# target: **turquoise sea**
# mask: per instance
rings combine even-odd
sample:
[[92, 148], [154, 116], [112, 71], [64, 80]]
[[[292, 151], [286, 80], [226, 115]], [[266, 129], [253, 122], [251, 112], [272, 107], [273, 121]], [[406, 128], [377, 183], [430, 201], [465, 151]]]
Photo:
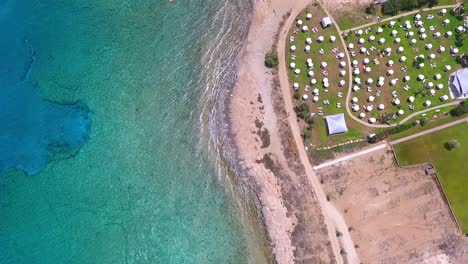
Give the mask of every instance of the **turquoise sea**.
[[239, 196], [230, 182], [220, 161], [220, 142], [225, 139], [225, 127], [218, 129], [223, 123], [223, 101], [233, 81], [238, 52], [248, 30], [251, 5], [250, 0], [178, 0], [174, 3], [160, 0], [0, 0], [0, 263], [244, 263], [264, 260], [262, 250], [252, 245], [262, 243], [242, 207]]

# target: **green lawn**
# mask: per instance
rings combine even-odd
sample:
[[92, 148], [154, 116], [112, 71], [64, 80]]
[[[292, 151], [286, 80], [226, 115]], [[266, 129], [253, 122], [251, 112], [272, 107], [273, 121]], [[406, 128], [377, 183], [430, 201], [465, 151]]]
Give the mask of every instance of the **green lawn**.
[[424, 116], [420, 115], [411, 119], [406, 122], [408, 123], [412, 123], [418, 119], [424, 117], [428, 119], [428, 123], [424, 126], [416, 126], [409, 129], [396, 134], [389, 135], [391, 140], [395, 140], [417, 133], [439, 126], [467, 117], [466, 113], [464, 116], [456, 117], [452, 117], [449, 113], [451, 109], [455, 108], [455, 106], [447, 106], [449, 107], [444, 107], [437, 110], [433, 110], [429, 112]]
[[[333, 16], [337, 22], [341, 30], [343, 31], [366, 24], [371, 22], [376, 21], [377, 15], [384, 19], [392, 16], [383, 15], [381, 11], [382, 5], [377, 5], [375, 14], [366, 14], [365, 11], [368, 4], [359, 4], [353, 8], [349, 8], [341, 9], [331, 10]], [[456, 0], [439, 0], [439, 3], [433, 8], [437, 8], [439, 6], [452, 5], [456, 4]], [[428, 8], [427, 4], [419, 9]], [[406, 12], [411, 12], [409, 11], [403, 11]]]
[[[444, 16], [438, 15], [438, 11], [420, 12], [427, 37], [425, 40], [420, 39], [421, 33], [414, 23], [414, 14], [393, 20], [397, 23], [393, 28], [387, 22], [372, 26], [367, 34], [365, 33], [361, 36], [357, 36], [354, 32], [350, 32], [346, 39], [347, 44], [353, 43], [355, 54], [350, 60], [357, 60], [360, 73], [353, 77], [359, 77], [362, 83], [360, 92], [353, 92], [352, 97], [359, 98], [360, 111], [355, 112], [356, 116], [362, 112], [363, 106], [374, 105], [373, 111], [366, 114], [365, 120], [383, 113], [394, 114], [400, 109], [404, 111], [403, 115], [398, 117], [392, 122], [397, 122], [413, 112], [425, 109], [424, 102], [431, 101], [431, 107], [441, 104], [440, 96], [449, 95], [448, 86], [448, 76], [460, 67], [455, 61], [455, 57], [450, 55], [450, 47], [455, 46], [455, 32], [457, 27], [464, 23], [448, 13]], [[423, 55], [425, 59], [424, 66], [420, 69], [413, 67], [412, 63], [414, 56]], [[366, 57], [371, 60], [368, 66], [373, 70], [369, 73], [363, 73], [363, 61]], [[401, 104], [395, 107], [391, 102], [394, 98], [391, 93], [395, 91]], [[406, 31], [400, 26], [406, 21], [410, 21], [412, 28]], [[429, 95], [430, 89], [424, 88], [429, 82], [433, 83], [434, 96]], [[382, 88], [376, 85], [379, 76], [383, 76], [385, 80]], [[418, 74], [422, 74], [428, 79], [425, 83], [417, 80]], [[375, 101], [371, 103], [365, 103], [370, 95], [375, 96]], [[381, 103], [385, 105], [385, 110], [378, 111], [376, 106]], [[410, 103], [406, 100], [411, 96], [415, 96], [415, 103]], [[369, 77], [374, 81], [370, 86], [364, 83]], [[394, 87], [388, 83], [393, 79], [397, 79], [397, 83]], [[361, 47], [367, 48], [367, 54], [358, 52]], [[444, 19], [450, 19], [449, 25], [441, 25]], [[442, 36], [438, 38], [433, 37], [434, 32], [440, 32]], [[441, 46], [445, 47], [445, 52], [439, 53], [437, 49]], [[449, 37], [443, 36], [448, 30], [454, 34]], [[387, 76], [387, 70], [394, 70], [393, 76]], [[406, 82], [402, 81], [405, 76], [410, 76], [411, 80]], [[407, 32], [413, 32], [415, 36], [409, 37], [405, 36]], [[376, 43], [381, 38], [385, 38], [385, 44]], [[395, 51], [400, 47], [405, 50], [400, 54]], [[427, 59], [430, 54], [436, 55], [434, 60]], [[398, 45], [393, 42], [396, 38], [402, 39]], [[446, 65], [451, 67], [451, 71], [443, 71]], [[390, 55], [383, 51], [388, 48], [392, 49]], [[433, 44], [432, 48], [427, 50], [425, 44]], [[361, 45], [357, 43], [360, 38], [366, 41]], [[406, 57], [406, 62], [399, 62], [402, 56]], [[435, 80], [436, 73], [441, 75], [440, 80]], [[443, 85], [443, 89], [435, 89], [438, 84]], [[370, 43], [369, 36], [374, 36], [375, 40]], [[386, 65], [390, 60], [394, 62], [393, 66]], [[411, 39], [416, 39], [416, 44], [410, 44]], [[383, 29], [383, 33], [376, 32], [379, 27]], [[427, 15], [433, 15], [434, 19], [427, 19]], [[391, 34], [394, 29], [397, 33], [395, 37]], [[459, 48], [460, 52], [466, 48], [466, 42], [465, 47]], [[414, 105], [414, 110], [409, 109], [410, 105]], [[403, 66], [407, 68], [406, 72], [402, 71]], [[368, 87], [372, 88], [371, 92], [366, 91]], [[377, 91], [381, 92], [380, 96], [376, 95]], [[402, 88], [408, 86], [408, 91]], [[378, 64], [373, 62], [378, 59]], [[434, 29], [430, 30], [431, 25]], [[372, 46], [375, 50], [371, 51]]]
[[[291, 97], [294, 94], [293, 83], [298, 83], [300, 87], [299, 92], [302, 97], [305, 93], [310, 97], [306, 100], [300, 99], [294, 99], [295, 106], [304, 102], [308, 103], [311, 113], [315, 113], [315, 123], [312, 132], [312, 138], [305, 143], [311, 144], [315, 147], [334, 145], [351, 139], [355, 139], [364, 137], [368, 131], [365, 127], [356, 122], [346, 115], [346, 121], [349, 129], [348, 133], [332, 136], [328, 136], [323, 116], [341, 113], [346, 113], [345, 105], [346, 103], [345, 99], [348, 87], [347, 83], [341, 87], [338, 84], [341, 79], [347, 82], [347, 67], [340, 68], [338, 64], [346, 59], [337, 59], [335, 54], [344, 53], [344, 48], [342, 44], [339, 40], [339, 34], [337, 30], [334, 26], [323, 29], [320, 24], [322, 17], [326, 16], [325, 12], [318, 6], [310, 6], [299, 14], [296, 20], [302, 20], [309, 28], [309, 32], [302, 32], [300, 27], [294, 23], [289, 32], [286, 45], [286, 59], [291, 87]], [[313, 96], [312, 89], [319, 89], [319, 101], [315, 103], [311, 101]], [[309, 45], [311, 49], [309, 53], [305, 53], [306, 41], [307, 38], [311, 38], [313, 42]], [[298, 76], [294, 74], [294, 69], [289, 68], [291, 62], [296, 64], [295, 70], [300, 68], [301, 72]], [[322, 83], [325, 77], [329, 79], [330, 86], [327, 90]], [[313, 62], [315, 66], [309, 70], [306, 62], [310, 58]], [[309, 20], [305, 19], [308, 12], [313, 13], [313, 18]], [[323, 70], [320, 66], [321, 62], [325, 62], [329, 65]], [[346, 76], [340, 77], [339, 74], [340, 70], [346, 70]], [[311, 69], [315, 74], [313, 77], [307, 76]], [[317, 79], [317, 84], [311, 85], [311, 79]], [[329, 38], [332, 36], [336, 37], [336, 41], [332, 43]], [[290, 49], [292, 45], [296, 46], [296, 51], [292, 52]], [[323, 42], [318, 41], [319, 36], [324, 38]], [[318, 32], [312, 32], [313, 27], [317, 28]], [[340, 91], [344, 95], [341, 97], [337, 96]], [[294, 41], [289, 40], [289, 36], [294, 37]], [[325, 99], [329, 101], [329, 105], [324, 103]], [[310, 90], [306, 91], [305, 86], [308, 86]], [[320, 116], [320, 109], [324, 113]], [[333, 48], [338, 51], [333, 53]], [[337, 104], [342, 104], [339, 108]], [[319, 52], [323, 49], [322, 53]]]
[[[468, 174], [465, 163], [468, 159], [468, 123], [464, 123], [439, 131], [408, 141], [395, 145], [394, 147], [398, 160], [402, 166], [430, 162], [435, 166], [440, 181], [444, 190], [464, 233], [468, 233]], [[461, 144], [460, 148], [451, 150], [447, 150], [445, 146], [446, 142], [453, 139], [458, 140]]]

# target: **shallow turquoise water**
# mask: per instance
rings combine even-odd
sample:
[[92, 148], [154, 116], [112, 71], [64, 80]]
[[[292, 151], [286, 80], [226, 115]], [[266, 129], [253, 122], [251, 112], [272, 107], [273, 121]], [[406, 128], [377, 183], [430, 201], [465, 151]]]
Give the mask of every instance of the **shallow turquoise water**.
[[[92, 119], [87, 142], [70, 158], [69, 153], [49, 155], [48, 167], [37, 175], [29, 176], [11, 168], [0, 175], [0, 263], [243, 263], [247, 261], [247, 236], [236, 211], [223, 190], [215, 152], [210, 150], [203, 112], [220, 87], [207, 85], [211, 79], [218, 80], [229, 73], [216, 73], [214, 78], [206, 77], [233, 58], [236, 47], [219, 47], [225, 35], [230, 37], [227, 41], [236, 44], [246, 28], [247, 4], [236, 1], [179, 1], [172, 5], [163, 1], [100, 0], [54, 1], [0, 0], [0, 33], [13, 35], [3, 40], [16, 41], [15, 46], [27, 44], [36, 52], [29, 78], [44, 99], [61, 104], [79, 101], [91, 111]], [[3, 65], [11, 63], [5, 57], [0, 59]]]

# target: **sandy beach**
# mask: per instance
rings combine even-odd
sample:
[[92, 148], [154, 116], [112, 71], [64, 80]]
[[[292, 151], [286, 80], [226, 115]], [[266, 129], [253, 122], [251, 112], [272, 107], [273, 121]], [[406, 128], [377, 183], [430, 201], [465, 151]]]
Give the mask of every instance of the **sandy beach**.
[[[435, 247], [457, 242], [464, 249], [464, 242], [457, 239], [453, 226], [440, 227], [438, 231], [415, 235], [418, 242], [416, 246], [409, 243], [411, 239], [402, 232], [394, 253], [389, 254], [388, 250], [382, 250], [381, 246], [392, 233], [365, 226], [369, 220], [365, 214], [349, 213], [344, 203], [351, 201], [354, 195], [360, 195], [362, 190], [357, 190], [341, 203], [331, 202], [328, 197], [332, 190], [331, 186], [323, 183], [323, 171], [319, 175], [312, 168], [300, 134], [300, 129], [294, 113], [289, 81], [285, 62], [285, 45], [288, 32], [297, 15], [309, 4], [319, 4], [328, 10], [334, 10], [353, 4], [365, 4], [370, 1], [346, 1], [334, 0], [323, 3], [303, 0], [287, 1], [269, 0], [256, 2], [249, 34], [242, 52], [239, 66], [236, 86], [232, 93], [229, 107], [230, 111], [230, 125], [238, 154], [239, 163], [246, 173], [246, 177], [259, 202], [257, 210], [276, 263], [373, 263], [380, 260], [389, 263], [396, 259], [404, 261], [422, 260], [426, 263], [453, 263], [442, 261], [447, 257], [453, 260], [466, 257], [442, 250], [436, 251]], [[438, 223], [448, 220], [446, 209], [438, 198], [433, 198], [427, 204], [436, 204], [441, 216], [433, 222], [422, 219], [423, 223], [417, 228], [437, 227]], [[280, 63], [278, 70], [270, 70], [264, 66], [264, 57], [275, 43]], [[406, 207], [395, 212], [410, 225], [420, 217], [403, 211]], [[375, 234], [384, 234], [381, 244], [369, 244]], [[357, 227], [362, 227], [365, 231], [356, 232]], [[450, 238], [441, 234], [448, 230]], [[417, 258], [412, 255], [415, 251], [419, 254]], [[359, 215], [359, 220], [349, 215]], [[411, 251], [405, 250], [405, 246], [411, 247]], [[417, 182], [425, 186], [430, 183]], [[438, 241], [430, 246], [431, 240]], [[437, 254], [430, 254], [431, 248]], [[355, 209], [363, 207], [364, 203]], [[356, 167], [364, 166], [359, 163]], [[386, 160], [391, 163], [391, 158]]]
[[[325, 223], [324, 215], [304, 167], [300, 160], [295, 139], [292, 134], [288, 119], [290, 110], [286, 108], [280, 83], [280, 78], [277, 71], [271, 71], [264, 66], [264, 54], [270, 50], [278, 36], [277, 34], [283, 23], [290, 24], [298, 13], [307, 6], [308, 1], [304, 0], [289, 1], [271, 0], [256, 2], [249, 35], [241, 56], [237, 84], [232, 94], [230, 105], [231, 126], [241, 165], [247, 170], [250, 184], [260, 200], [259, 212], [262, 218], [275, 261], [279, 263], [289, 263], [302, 262], [306, 263], [333, 262], [342, 263], [339, 253], [340, 248], [337, 242], [329, 240], [330, 235], [335, 236]], [[268, 145], [264, 141], [265, 137], [262, 131], [267, 131], [269, 139]], [[339, 260], [335, 259], [338, 254]]]

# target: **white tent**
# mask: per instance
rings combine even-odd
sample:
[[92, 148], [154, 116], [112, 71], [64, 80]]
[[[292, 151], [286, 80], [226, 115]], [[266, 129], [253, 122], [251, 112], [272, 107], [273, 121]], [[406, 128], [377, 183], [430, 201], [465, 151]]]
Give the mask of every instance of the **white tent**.
[[325, 28], [331, 26], [332, 24], [332, 19], [331, 21], [330, 17], [324, 17], [321, 22], [322, 26], [323, 27]]
[[344, 133], [348, 131], [345, 120], [345, 117], [343, 113], [342, 113], [334, 115], [330, 115], [325, 117], [327, 125], [329, 135]]
[[464, 68], [456, 72], [453, 77], [449, 78], [451, 79], [451, 86], [455, 96], [458, 97], [464, 96], [468, 95], [468, 68]]

